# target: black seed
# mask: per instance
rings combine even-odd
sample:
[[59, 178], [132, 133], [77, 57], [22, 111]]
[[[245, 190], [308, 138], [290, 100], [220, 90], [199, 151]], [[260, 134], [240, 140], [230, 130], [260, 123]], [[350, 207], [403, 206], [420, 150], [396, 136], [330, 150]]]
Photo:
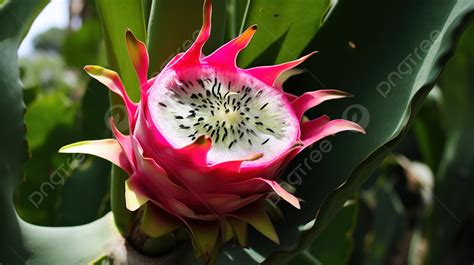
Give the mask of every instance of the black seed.
[[249, 104], [248, 103], [251, 99], [251, 97], [249, 97], [245, 102], [245, 104]]
[[245, 109], [247, 112], [251, 110], [249, 109], [251, 108], [247, 107]]
[[184, 119], [182, 116], [177, 115], [176, 114], [175, 119]]
[[212, 138], [214, 135], [216, 131], [217, 130], [212, 130], [210, 137]]
[[261, 122], [256, 122], [254, 123], [258, 126], [262, 126], [265, 125]]
[[181, 124], [180, 123], [179, 128], [184, 129], [191, 129], [189, 128], [191, 127], [187, 126]]
[[179, 86], [180, 89], [186, 94], [187, 94], [187, 91], [181, 86]]
[[267, 138], [264, 142], [263, 141], [261, 145], [265, 145], [270, 139], [271, 138]]
[[242, 112], [240, 112], [240, 116], [241, 114], [242, 116], [246, 114]]
[[211, 129], [212, 131], [213, 126], [212, 125], [210, 126], [209, 127], [207, 130], [208, 133]]
[[161, 102], [158, 104], [164, 107], [167, 107], [167, 105]]
[[235, 141], [233, 141], [229, 144], [228, 149], [232, 149], [231, 148], [233, 145]]
[[261, 118], [258, 116], [253, 117], [256, 119], [257, 119]]
[[214, 111], [212, 109], [210, 112], [213, 117], [214, 115]]
[[190, 97], [192, 99], [197, 99], [198, 98], [196, 94], [193, 93]]
[[218, 87], [218, 91], [217, 92], [219, 96], [219, 98], [222, 98], [220, 90], [221, 88], [221, 83], [219, 83]]
[[204, 89], [205, 87], [204, 83], [201, 79], [197, 79], [198, 84]]
[[261, 110], [263, 110], [268, 104], [269, 103], [265, 103], [260, 109]]
[[214, 84], [211, 90], [212, 91], [212, 95], [217, 98], [217, 93], [216, 95], [214, 90], [217, 84], [217, 78], [214, 78]]
[[197, 120], [199, 121], [203, 121], [204, 119], [205, 118], [201, 117]]
[[200, 98], [204, 98], [203, 97], [202, 93], [198, 93], [198, 95]]
[[249, 138], [248, 141], [248, 142], [252, 147], [252, 142]]
[[275, 133], [274, 130], [273, 130], [270, 128], [266, 128], [266, 130], [272, 133]]
[[239, 139], [242, 139], [244, 135], [244, 133], [242, 132], [239, 137]]
[[208, 90], [206, 90], [206, 96], [209, 97], [211, 96], [211, 92]]
[[194, 126], [199, 126], [200, 125], [199, 121], [198, 123], [196, 123], [192, 126], [196, 127]]
[[247, 121], [251, 119], [248, 117], [245, 118]]

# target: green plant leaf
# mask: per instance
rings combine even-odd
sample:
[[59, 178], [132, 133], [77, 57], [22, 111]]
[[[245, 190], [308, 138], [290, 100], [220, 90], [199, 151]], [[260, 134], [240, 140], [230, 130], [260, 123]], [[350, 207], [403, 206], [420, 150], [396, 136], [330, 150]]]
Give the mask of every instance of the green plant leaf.
[[466, 237], [472, 227], [474, 212], [474, 204], [472, 198], [472, 192], [474, 188], [474, 144], [472, 140], [474, 133], [474, 125], [472, 121], [474, 88], [474, 24], [471, 23], [462, 37], [455, 54], [448, 64], [446, 70], [440, 78], [439, 82], [445, 102], [447, 121], [447, 137], [446, 144], [436, 176], [434, 193], [436, 200], [433, 204], [433, 208], [428, 218], [428, 240], [430, 248], [424, 264], [436, 265], [463, 264], [472, 262], [472, 257], [463, 253], [472, 253], [472, 241]]
[[[460, 31], [473, 12], [474, 8], [472, 1], [445, 1], [441, 4], [437, 1], [402, 3], [398, 1], [386, 1], [366, 0], [361, 2], [341, 1], [335, 8], [317, 35], [306, 48], [306, 52], [317, 49], [320, 53], [303, 65], [308, 70], [305, 74], [292, 78], [285, 88], [298, 93], [319, 88], [339, 88], [356, 96], [354, 98], [327, 103], [318, 109], [307, 113], [309, 117], [314, 118], [324, 113], [334, 118], [341, 116], [358, 122], [367, 129], [367, 135], [344, 134], [328, 139], [331, 147], [329, 152], [323, 153], [319, 162], [314, 158], [320, 147], [317, 143], [312, 150], [308, 150], [295, 161], [284, 179], [297, 185], [297, 195], [305, 201], [300, 212], [283, 206], [287, 219], [278, 229], [284, 250], [272, 255], [265, 264], [284, 264], [300, 251], [306, 249], [321, 233], [341, 208], [346, 200], [352, 197], [360, 188], [375, 168], [405, 134], [407, 126], [423, 101], [426, 95], [433, 86], [453, 48]], [[267, 244], [257, 241], [252, 244], [264, 257], [273, 251]], [[298, 236], [298, 225], [305, 224], [315, 217], [317, 212], [316, 220], [312, 228]], [[291, 170], [304, 170], [296, 172], [302, 177], [301, 182]], [[404, 10], [404, 17], [401, 21], [399, 10]], [[430, 21], [429, 25], [418, 21]]]
[[[245, 27], [258, 24], [258, 30], [251, 43], [242, 53], [238, 58], [238, 62], [241, 67], [265, 63], [268, 64], [280, 63], [295, 59], [300, 55], [315, 35], [322, 24], [322, 18], [327, 11], [330, 5], [330, 0], [296, 0], [292, 1], [280, 0], [249, 0], [246, 12], [238, 11], [241, 6], [233, 8], [243, 15], [244, 23]], [[245, 30], [245, 28], [241, 28], [240, 31]]]
[[142, 41], [146, 40], [146, 35], [145, 18], [141, 1], [133, 0], [124, 0], [120, 1], [108, 0], [96, 0], [96, 4], [102, 25], [102, 29], [105, 40], [109, 67], [120, 74], [121, 78], [130, 97], [135, 101], [139, 101], [139, 89], [138, 80], [134, 69], [128, 54], [125, 35], [127, 29], [131, 29], [136, 37]]
[[421, 108], [417, 118], [413, 121], [413, 130], [415, 134], [418, 147], [425, 162], [429, 165], [432, 171], [436, 172], [438, 168], [445, 145], [446, 137], [446, 122], [447, 118], [445, 114], [445, 108], [442, 95], [439, 87], [435, 87], [428, 96], [425, 102]]
[[352, 252], [354, 241], [353, 243], [352, 233], [355, 227], [359, 206], [354, 202], [349, 202], [335, 217], [331, 223], [318, 239], [316, 239], [307, 250], [300, 254], [291, 261], [288, 265], [309, 264], [314, 264], [312, 263], [303, 263], [299, 261], [307, 259], [317, 260], [318, 264], [337, 264], [342, 265], [347, 263]]
[[26, 247], [29, 251], [29, 255], [23, 259], [29, 263], [34, 264], [88, 264], [104, 255], [126, 253], [123, 239], [114, 224], [112, 213], [92, 223], [86, 225], [73, 227], [58, 227], [54, 228], [35, 226], [24, 222], [20, 222], [20, 226]]
[[28, 157], [23, 118], [25, 107], [23, 101], [21, 84], [19, 80], [19, 74], [17, 58], [17, 50], [21, 41], [28, 29], [33, 17], [46, 5], [47, 1], [11, 1], [4, 3], [0, 7], [0, 23], [2, 27], [0, 34], [0, 74], [0, 116], [0, 121], [2, 128], [0, 135], [5, 140], [0, 151], [0, 174], [1, 178], [0, 193], [0, 209], [2, 218], [0, 218], [0, 231], [2, 235], [0, 239], [0, 260], [15, 264], [21, 264], [21, 257], [25, 254], [19, 226], [12, 199], [15, 190], [21, 179], [22, 166]]

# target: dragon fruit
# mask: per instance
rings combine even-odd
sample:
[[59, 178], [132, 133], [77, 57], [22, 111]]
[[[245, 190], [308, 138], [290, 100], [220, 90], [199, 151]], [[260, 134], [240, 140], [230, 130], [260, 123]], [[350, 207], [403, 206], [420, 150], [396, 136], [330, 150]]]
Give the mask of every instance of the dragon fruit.
[[91, 154], [108, 160], [121, 168], [131, 176], [125, 184], [126, 206], [131, 211], [142, 209], [141, 229], [150, 237], [159, 237], [185, 226], [193, 241], [195, 248], [208, 264], [223, 243], [235, 239], [243, 246], [247, 245], [247, 224], [252, 226], [274, 242], [278, 243], [278, 236], [263, 206], [263, 201], [271, 194], [276, 194], [296, 208], [300, 208], [299, 199], [280, 186], [278, 178], [291, 160], [300, 152], [322, 138], [343, 131], [365, 132], [358, 124], [344, 120], [331, 120], [326, 116], [303, 122], [305, 111], [327, 100], [347, 97], [348, 94], [335, 90], [320, 90], [306, 93], [298, 97], [283, 91], [280, 77], [284, 72], [297, 66], [310, 57], [313, 53], [294, 61], [277, 65], [243, 69], [236, 66], [236, 58], [239, 52], [247, 46], [258, 28], [253, 26], [208, 56], [202, 55], [202, 48], [210, 36], [211, 24], [211, 2], [206, 0], [204, 4], [204, 22], [197, 39], [187, 51], [174, 57], [156, 77], [147, 79], [149, 59], [145, 45], [134, 37], [131, 31], [125, 32], [129, 53], [140, 83], [141, 100], [138, 104], [131, 101], [117, 73], [98, 66], [86, 66], [85, 71], [123, 99], [128, 114], [129, 135], [122, 134], [111, 121], [114, 139], [81, 142], [64, 147], [59, 152]]

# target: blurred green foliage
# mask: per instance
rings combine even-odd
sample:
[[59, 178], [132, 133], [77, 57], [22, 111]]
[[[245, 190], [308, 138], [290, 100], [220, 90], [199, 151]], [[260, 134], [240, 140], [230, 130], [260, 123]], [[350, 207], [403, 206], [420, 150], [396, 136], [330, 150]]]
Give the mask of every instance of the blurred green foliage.
[[24, 179], [17, 193], [15, 201], [19, 215], [25, 220], [35, 224], [48, 225], [76, 225], [90, 222], [107, 213], [110, 208], [108, 204], [108, 193], [110, 165], [102, 160], [90, 157], [79, 159], [57, 153], [59, 148], [69, 143], [83, 139], [105, 138], [110, 135], [107, 125], [108, 105], [108, 93], [98, 82], [90, 80], [81, 68], [86, 64], [101, 64], [105, 59], [100, 24], [97, 17], [89, 17], [78, 30], [53, 28], [37, 36], [34, 41], [35, 52], [30, 56], [20, 58], [19, 62], [24, 86], [24, 98], [27, 108], [25, 119], [31, 158], [24, 167]]

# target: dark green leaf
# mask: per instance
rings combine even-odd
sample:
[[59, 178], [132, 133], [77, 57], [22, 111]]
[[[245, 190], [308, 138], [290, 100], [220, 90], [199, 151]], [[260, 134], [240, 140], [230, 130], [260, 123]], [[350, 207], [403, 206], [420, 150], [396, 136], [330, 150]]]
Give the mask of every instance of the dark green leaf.
[[[241, 54], [238, 61], [241, 67], [258, 64], [267, 64], [280, 63], [296, 59], [303, 51], [315, 35], [322, 24], [322, 18], [328, 9], [330, 4], [330, 0], [295, 0], [291, 1], [281, 0], [250, 0], [247, 12], [244, 15], [244, 25], [247, 27], [257, 23], [258, 30], [251, 43]], [[265, 58], [261, 58], [262, 53], [266, 52]], [[261, 59], [256, 61], [257, 57]]]
[[[355, 227], [358, 210], [358, 205], [353, 202], [349, 202], [335, 217], [331, 223], [318, 239], [316, 239], [309, 248], [299, 255], [288, 264], [295, 265], [303, 264], [298, 261], [304, 257], [308, 258], [311, 256], [321, 264], [337, 264], [342, 265], [347, 263], [352, 252], [354, 241], [353, 243], [352, 233]], [[312, 263], [303, 263], [305, 264], [314, 264]]]
[[119, 1], [111, 0], [96, 0], [96, 4], [102, 24], [102, 30], [104, 35], [107, 51], [107, 56], [110, 68], [119, 73], [129, 95], [133, 100], [138, 101], [139, 97], [139, 89], [138, 80], [134, 69], [128, 54], [125, 35], [127, 29], [131, 29], [136, 37], [142, 41], [146, 41], [146, 30], [142, 2], [135, 0], [123, 0]]
[[0, 150], [0, 175], [1, 179], [0, 192], [0, 209], [2, 218], [0, 218], [0, 260], [12, 264], [21, 264], [25, 253], [18, 223], [12, 200], [14, 192], [21, 179], [22, 166], [28, 157], [25, 130], [23, 119], [25, 108], [23, 101], [22, 89], [20, 81], [17, 60], [17, 52], [20, 42], [27, 31], [33, 18], [46, 3], [46, 1], [11, 1], [0, 5], [0, 23], [2, 27], [0, 34], [0, 77], [0, 121], [2, 128], [0, 135], [4, 141]]
[[[273, 254], [267, 264], [285, 264], [291, 257], [311, 244], [329, 224], [347, 199], [351, 198], [381, 161], [400, 140], [406, 131], [406, 127], [434, 84], [454, 46], [454, 41], [474, 9], [473, 1], [436, 1], [412, 2], [364, 0], [365, 1], [340, 1], [318, 34], [307, 47], [306, 52], [317, 49], [321, 52], [303, 66], [309, 71], [299, 77], [294, 77], [286, 87], [299, 92], [325, 87], [341, 89], [354, 95], [351, 99], [328, 103], [314, 111], [307, 113], [311, 119], [325, 113], [335, 118], [341, 116], [358, 122], [366, 128], [367, 136], [343, 134], [330, 139], [331, 151], [323, 154], [322, 160], [318, 163], [312, 162], [310, 154], [317, 151], [318, 146], [301, 155], [290, 170], [299, 165], [306, 172], [298, 188], [297, 195], [305, 201], [301, 211], [284, 208], [287, 218], [284, 227], [276, 230], [286, 232], [281, 236], [283, 247], [293, 246], [292, 250]], [[295, 248], [297, 226], [306, 223], [316, 216], [318, 212], [315, 224], [312, 229], [303, 233]], [[273, 250], [262, 242], [256, 244], [263, 255]], [[294, 173], [289, 181], [296, 182]], [[405, 15], [400, 20], [400, 11]]]

